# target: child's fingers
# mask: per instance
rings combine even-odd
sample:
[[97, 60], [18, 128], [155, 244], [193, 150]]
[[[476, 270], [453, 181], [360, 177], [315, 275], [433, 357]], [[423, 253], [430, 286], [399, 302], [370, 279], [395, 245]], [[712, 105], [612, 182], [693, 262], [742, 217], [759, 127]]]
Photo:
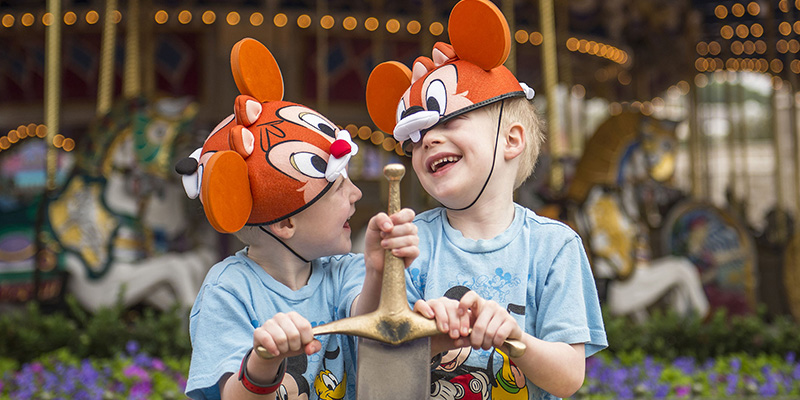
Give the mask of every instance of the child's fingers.
[[305, 354], [310, 356], [311, 355], [320, 351], [321, 349], [321, 342], [315, 339], [309, 343], [305, 345], [304, 350]]
[[468, 309], [466, 311], [461, 308], [459, 303], [457, 310], [457, 314], [459, 315], [460, 320], [461, 336], [468, 336], [470, 332], [470, 323], [471, 313]]
[[483, 300], [475, 291], [469, 291], [463, 295], [459, 301], [459, 307], [465, 314], [469, 309], [473, 310], [473, 313], [477, 313], [480, 307]]
[[493, 347], [500, 347], [506, 339], [510, 338], [514, 338], [521, 337], [521, 331], [518, 325], [515, 320], [511, 319], [504, 319], [500, 327], [498, 328], [493, 341]]
[[434, 312], [428, 303], [423, 300], [417, 300], [414, 305], [414, 311], [420, 313], [427, 318], [432, 319], [436, 316]]
[[406, 223], [411, 223], [415, 217], [415, 214], [413, 210], [409, 208], [404, 208], [399, 211], [391, 215], [390, 217], [392, 221], [395, 225], [398, 225]]
[[368, 229], [380, 232], [387, 232], [391, 230], [394, 225], [392, 221], [386, 213], [381, 212], [369, 219], [368, 225]]
[[287, 314], [279, 313], [272, 318], [278, 323], [280, 329], [284, 332], [285, 338], [285, 348], [279, 343], [279, 348], [281, 348], [282, 352], [297, 351], [301, 349], [302, 347], [301, 335], [294, 322]]
[[293, 311], [287, 314], [297, 329], [300, 336], [300, 340], [302, 344], [307, 344], [314, 340], [312, 329], [310, 322], [298, 313]]
[[458, 302], [454, 300], [447, 299], [445, 304], [449, 323], [450, 327], [449, 326], [450, 331], [449, 334], [452, 339], [457, 339], [462, 335], [461, 316], [459, 312]]
[[449, 319], [449, 315], [447, 310], [443, 302], [439, 300], [431, 300], [428, 302], [434, 312], [436, 320], [438, 330], [443, 333], [449, 333], [450, 327]]
[[254, 347], [259, 345], [265, 348], [268, 352], [274, 356], [279, 356], [281, 353], [271, 335], [262, 327], [258, 327], [254, 332]]
[[483, 301], [481, 305], [478, 309], [472, 309], [473, 313], [477, 313], [472, 327], [471, 342], [474, 348], [481, 348], [488, 349], [491, 345], [492, 340], [491, 337], [495, 333], [489, 329], [496, 329], [496, 326], [490, 326], [490, 324], [499, 307], [497, 303], [493, 301]]

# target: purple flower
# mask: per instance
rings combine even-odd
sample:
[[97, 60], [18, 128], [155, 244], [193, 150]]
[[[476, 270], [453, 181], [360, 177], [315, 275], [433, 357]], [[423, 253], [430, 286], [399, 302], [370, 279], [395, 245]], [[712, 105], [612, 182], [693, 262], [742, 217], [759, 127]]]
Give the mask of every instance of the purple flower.
[[139, 383], [134, 384], [130, 391], [130, 399], [141, 399], [146, 400], [151, 392], [152, 389], [149, 381], [137, 382]]
[[730, 365], [733, 372], [737, 372], [740, 370], [742, 362], [741, 361], [738, 357], [732, 357], [730, 361]]
[[732, 373], [727, 375], [727, 383], [725, 391], [725, 394], [729, 396], [733, 395], [736, 391], [738, 384], [738, 375], [734, 373]]
[[658, 384], [656, 387], [654, 394], [654, 398], [658, 399], [662, 399], [666, 398], [669, 393], [671, 387], [667, 384]]
[[132, 355], [138, 352], [140, 347], [136, 341], [128, 341], [126, 345], [126, 350], [128, 354]]
[[151, 367], [156, 370], [159, 371], [163, 371], [167, 368], [166, 367], [162, 360], [161, 360], [157, 358], [153, 358], [152, 360]]
[[678, 386], [675, 388], [675, 392], [678, 397], [683, 397], [687, 396], [691, 392], [691, 388], [688, 386]]
[[796, 359], [796, 353], [792, 351], [790, 351], [790, 352], [786, 354], [785, 361], [790, 364], [794, 364], [794, 363]]
[[134, 377], [140, 380], [145, 381], [149, 381], [149, 376], [147, 371], [136, 365], [130, 365], [123, 369], [123, 374], [128, 377]]

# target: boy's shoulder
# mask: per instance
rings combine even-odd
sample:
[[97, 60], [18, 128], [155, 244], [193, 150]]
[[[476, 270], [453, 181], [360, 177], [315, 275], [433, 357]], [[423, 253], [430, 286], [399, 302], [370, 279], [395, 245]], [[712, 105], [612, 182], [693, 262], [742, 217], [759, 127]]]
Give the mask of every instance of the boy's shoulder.
[[246, 257], [243, 252], [246, 250], [241, 250], [220, 261], [210, 268], [205, 277], [204, 285], [224, 285], [234, 284], [252, 278], [253, 272]]
[[545, 236], [552, 238], [562, 238], [567, 241], [576, 238], [580, 239], [579, 235], [568, 225], [564, 222], [540, 215], [529, 209], [515, 203], [516, 211], [522, 215], [529, 230], [529, 235], [538, 237]]

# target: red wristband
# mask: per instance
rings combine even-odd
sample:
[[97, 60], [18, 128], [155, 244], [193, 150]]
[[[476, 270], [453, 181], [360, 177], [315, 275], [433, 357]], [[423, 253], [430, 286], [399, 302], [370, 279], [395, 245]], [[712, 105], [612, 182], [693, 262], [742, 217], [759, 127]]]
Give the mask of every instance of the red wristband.
[[274, 382], [266, 385], [257, 384], [251, 380], [247, 372], [247, 362], [252, 352], [252, 349], [247, 352], [242, 361], [239, 372], [238, 378], [247, 390], [255, 394], [264, 395], [272, 393], [279, 389], [285, 372], [286, 364], [285, 358], [281, 363]]

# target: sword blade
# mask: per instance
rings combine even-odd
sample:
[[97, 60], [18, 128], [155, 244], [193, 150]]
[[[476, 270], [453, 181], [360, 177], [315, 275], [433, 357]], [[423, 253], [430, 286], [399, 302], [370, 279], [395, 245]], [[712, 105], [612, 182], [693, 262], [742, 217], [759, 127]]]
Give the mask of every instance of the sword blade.
[[430, 396], [430, 338], [423, 338], [414, 340], [397, 345], [388, 344], [369, 339], [358, 338], [358, 345], [356, 387], [356, 400], [428, 400]]

